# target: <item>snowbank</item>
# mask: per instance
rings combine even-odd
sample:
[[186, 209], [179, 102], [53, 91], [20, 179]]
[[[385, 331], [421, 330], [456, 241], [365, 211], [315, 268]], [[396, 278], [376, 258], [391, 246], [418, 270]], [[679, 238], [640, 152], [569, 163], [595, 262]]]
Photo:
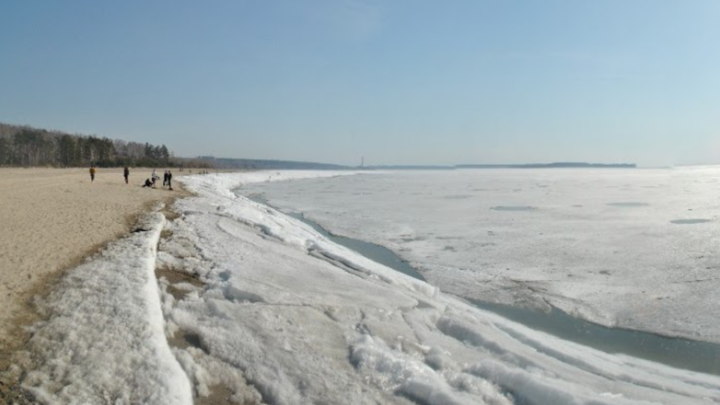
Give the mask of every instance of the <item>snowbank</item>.
[[165, 337], [163, 316], [160, 304], [160, 292], [154, 275], [156, 248], [165, 220], [161, 214], [153, 213], [144, 217], [131, 235], [109, 245], [102, 253], [71, 271], [63, 280], [54, 293], [41, 306], [49, 314], [49, 319], [35, 326], [29, 347], [35, 361], [35, 368], [24, 377], [23, 386], [31, 392], [40, 404], [192, 404], [191, 386], [187, 377], [172, 353]]

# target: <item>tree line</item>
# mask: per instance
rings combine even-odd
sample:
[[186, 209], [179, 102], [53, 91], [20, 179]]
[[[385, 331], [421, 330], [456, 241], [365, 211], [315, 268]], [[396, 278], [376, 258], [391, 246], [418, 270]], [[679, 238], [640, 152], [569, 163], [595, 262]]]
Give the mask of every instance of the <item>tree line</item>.
[[57, 131], [51, 131], [24, 126], [18, 126], [0, 123], [0, 166], [39, 166], [72, 167], [88, 166], [94, 164], [100, 167], [134, 166], [157, 167], [175, 166], [181, 164], [178, 160], [172, 158], [172, 154], [165, 145], [154, 145], [147, 143], [128, 142], [121, 140], [111, 140], [105, 137], [78, 135], [73, 135]]

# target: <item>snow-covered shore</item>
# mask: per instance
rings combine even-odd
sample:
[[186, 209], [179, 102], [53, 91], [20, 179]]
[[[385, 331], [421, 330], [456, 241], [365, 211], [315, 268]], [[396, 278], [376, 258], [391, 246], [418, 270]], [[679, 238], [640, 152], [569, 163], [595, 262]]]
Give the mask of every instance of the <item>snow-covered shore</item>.
[[56, 275], [77, 264], [83, 257], [96, 251], [101, 246], [121, 237], [130, 230], [130, 223], [150, 205], [185, 195], [178, 187], [175, 191], [143, 189], [141, 183], [152, 169], [132, 169], [129, 186], [124, 183], [121, 169], [98, 169], [95, 180], [91, 183], [87, 169], [67, 168], [12, 168], [0, 167], [0, 254], [0, 370], [4, 369], [6, 356], [24, 340], [24, 336], [19, 329], [34, 318], [27, 304], [33, 295], [47, 291]]
[[[197, 399], [207, 396], [222, 385], [229, 393], [229, 402], [283, 404], [318, 403], [369, 404], [373, 403], [424, 404], [703, 404], [720, 402], [720, 378], [590, 349], [528, 328], [476, 308], [443, 293], [435, 287], [392, 270], [329, 241], [308, 226], [273, 209], [234, 194], [231, 189], [250, 182], [346, 173], [310, 172], [275, 173], [261, 172], [188, 177], [182, 182], [198, 196], [177, 201], [174, 208], [181, 216], [165, 226], [170, 235], [160, 242], [156, 256], [153, 247], [163, 222], [155, 218], [141, 231], [113, 244], [104, 254], [70, 272], [71, 284], [52, 296], [46, 306], [53, 309], [49, 322], [36, 326], [36, 353], [46, 357], [42, 366], [30, 373], [24, 384], [44, 403], [106, 403], [108, 399], [122, 403], [186, 403], [192, 389]], [[187, 274], [201, 283], [174, 282], [162, 278], [159, 289], [147, 277], [149, 267], [159, 267]], [[171, 340], [183, 342], [170, 349], [160, 335], [163, 329]], [[126, 373], [133, 367], [139, 374]]]
[[71, 271], [54, 292], [40, 305], [48, 314], [49, 319], [34, 326], [28, 349], [33, 357], [34, 367], [24, 379], [23, 384], [39, 403], [83, 404], [104, 403], [192, 404], [191, 388], [187, 377], [171, 352], [164, 331], [158, 284], [154, 274], [155, 268], [156, 247], [166, 220], [160, 212], [143, 216], [132, 234], [109, 245], [102, 253]]

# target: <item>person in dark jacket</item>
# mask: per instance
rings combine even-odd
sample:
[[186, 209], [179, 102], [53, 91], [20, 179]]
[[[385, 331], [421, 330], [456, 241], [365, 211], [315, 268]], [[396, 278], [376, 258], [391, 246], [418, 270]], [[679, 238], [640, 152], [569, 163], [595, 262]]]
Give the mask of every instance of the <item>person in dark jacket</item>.
[[129, 184], [129, 168], [126, 166], [125, 165], [123, 172], [123, 174], [126, 185]]

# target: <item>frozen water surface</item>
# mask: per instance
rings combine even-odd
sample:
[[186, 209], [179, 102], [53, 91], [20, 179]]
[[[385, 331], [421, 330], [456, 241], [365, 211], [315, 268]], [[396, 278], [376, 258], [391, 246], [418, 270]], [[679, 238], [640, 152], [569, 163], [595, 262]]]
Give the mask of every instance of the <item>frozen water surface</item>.
[[385, 245], [418, 269], [429, 282], [447, 292], [481, 301], [544, 309], [552, 305], [568, 313], [606, 326], [644, 330], [665, 335], [720, 342], [720, 324], [716, 318], [720, 288], [720, 228], [714, 225], [720, 211], [718, 169], [713, 167], [647, 170], [497, 170], [371, 173], [355, 176], [248, 185], [242, 193], [262, 193], [275, 207], [301, 213], [334, 233]]
[[[441, 174], [393, 173], [351, 176], [347, 173], [311, 172], [273, 173], [259, 172], [187, 177], [181, 181], [198, 195], [175, 202], [180, 217], [165, 224], [157, 215], [149, 217], [143, 231], [115, 243], [94, 259], [70, 272], [72, 278], [51, 298], [49, 319], [34, 327], [33, 345], [40, 356], [37, 370], [30, 370], [23, 384], [37, 394], [38, 403], [61, 404], [189, 403], [191, 393], [200, 398], [222, 391], [235, 403], [300, 404], [490, 404], [494, 405], [627, 404], [707, 404], [720, 402], [720, 378], [619, 354], [611, 354], [541, 332], [479, 308], [442, 291], [467, 292], [483, 288], [500, 296], [509, 292], [491, 272], [478, 279], [484, 269], [514, 256], [498, 252], [545, 232], [557, 244], [553, 230], [567, 228], [568, 215], [581, 224], [602, 215], [604, 221], [628, 222], [626, 232], [637, 235], [647, 231], [627, 208], [607, 207], [607, 201], [640, 201], [636, 196], [614, 196], [598, 201], [584, 194], [553, 196], [557, 189], [575, 189], [569, 172], [529, 172], [538, 177], [531, 182], [516, 173], [477, 173]], [[252, 183], [287, 179], [299, 180], [276, 183], [287, 205], [324, 219], [330, 230], [364, 236], [364, 240], [391, 246], [406, 257], [417, 257], [425, 276], [445, 283], [442, 289], [394, 270], [335, 243], [309, 225], [272, 208], [232, 193], [239, 186], [250, 191]], [[603, 313], [594, 300], [567, 299], [558, 280], [574, 270], [553, 273], [540, 266], [513, 270], [517, 302], [571, 302]], [[678, 226], [668, 222], [673, 219], [712, 218], [705, 201], [695, 196], [693, 217], [677, 212], [645, 214], [677, 243], [692, 230], [712, 236], [713, 223]], [[598, 186], [618, 190], [634, 184], [636, 173], [615, 173], [619, 180], [582, 172]], [[626, 268], [617, 269], [609, 263], [597, 277], [613, 295]], [[154, 266], [187, 274], [192, 282], [155, 281], [151, 274]], [[606, 237], [603, 225], [572, 228], [569, 236], [578, 240]], [[485, 250], [496, 252], [473, 267], [439, 265], [435, 262], [454, 257], [468, 261]], [[648, 184], [674, 184], [665, 173], [647, 172], [643, 178]], [[641, 294], [639, 271], [631, 271], [626, 291]], [[496, 206], [537, 206], [533, 211], [492, 211]], [[557, 266], [581, 262], [582, 255], [574, 252], [575, 259], [559, 258]], [[488, 190], [472, 198], [443, 198], [447, 195], [474, 194], [480, 187]], [[359, 204], [345, 193], [360, 192], [371, 196]], [[567, 213], [568, 206], [582, 204], [590, 213]], [[641, 280], [654, 287], [661, 268]], [[322, 190], [327, 202], [309, 201]], [[641, 211], [663, 206], [657, 198]], [[704, 254], [712, 256], [712, 243], [704, 243]], [[690, 174], [690, 180], [704, 179], [702, 172]], [[156, 246], [163, 225], [167, 236]], [[300, 177], [327, 177], [306, 182]], [[429, 211], [426, 200], [439, 204]], [[169, 349], [162, 332], [174, 343]], [[442, 227], [443, 221], [450, 221], [455, 227]], [[569, 252], [581, 245], [566, 245]], [[559, 249], [550, 242], [545, 249]], [[585, 275], [584, 282], [597, 282]]]
[[[250, 189], [250, 183], [267, 180], [267, 173], [194, 177], [184, 181], [199, 196], [176, 203], [182, 217], [168, 226], [172, 236], [160, 245], [159, 261], [200, 277], [206, 285], [178, 302], [166, 295], [164, 307], [169, 330], [176, 335], [194, 335], [195, 346], [176, 352], [199, 393], [217, 383], [229, 384], [228, 370], [240, 371], [264, 402], [278, 404], [314, 403], [483, 404], [616, 404], [664, 403], [702, 404], [720, 402], [720, 377], [678, 369], [624, 355], [605, 353], [534, 330], [468, 304], [442, 292], [435, 287], [385, 267], [331, 241], [310, 226], [276, 210], [230, 192], [239, 185]], [[446, 243], [457, 243], [456, 235], [414, 235], [404, 228], [400, 234], [409, 245], [441, 236]], [[369, 180], [363, 176], [325, 178], [316, 186], [339, 197], [329, 184]], [[273, 176], [327, 176], [332, 174], [295, 172]], [[315, 186], [311, 182], [297, 181], [310, 194]], [[372, 193], [372, 187], [366, 183], [363, 192]], [[538, 212], [519, 212], [537, 216]]]
[[[666, 337], [660, 335], [633, 330], [609, 328], [577, 318], [572, 317], [554, 308], [547, 311], [540, 311], [476, 301], [472, 301], [475, 306], [489, 310], [534, 329], [548, 332], [556, 336], [610, 353], [622, 353], [686, 369], [716, 374], [720, 374], [720, 345], [713, 343]], [[288, 215], [310, 225], [322, 235], [371, 259], [403, 273], [424, 281], [421, 275], [407, 263], [388, 250], [377, 245], [331, 234], [317, 224], [307, 220], [302, 214], [290, 213]], [[269, 204], [256, 194], [252, 198], [264, 204]]]

